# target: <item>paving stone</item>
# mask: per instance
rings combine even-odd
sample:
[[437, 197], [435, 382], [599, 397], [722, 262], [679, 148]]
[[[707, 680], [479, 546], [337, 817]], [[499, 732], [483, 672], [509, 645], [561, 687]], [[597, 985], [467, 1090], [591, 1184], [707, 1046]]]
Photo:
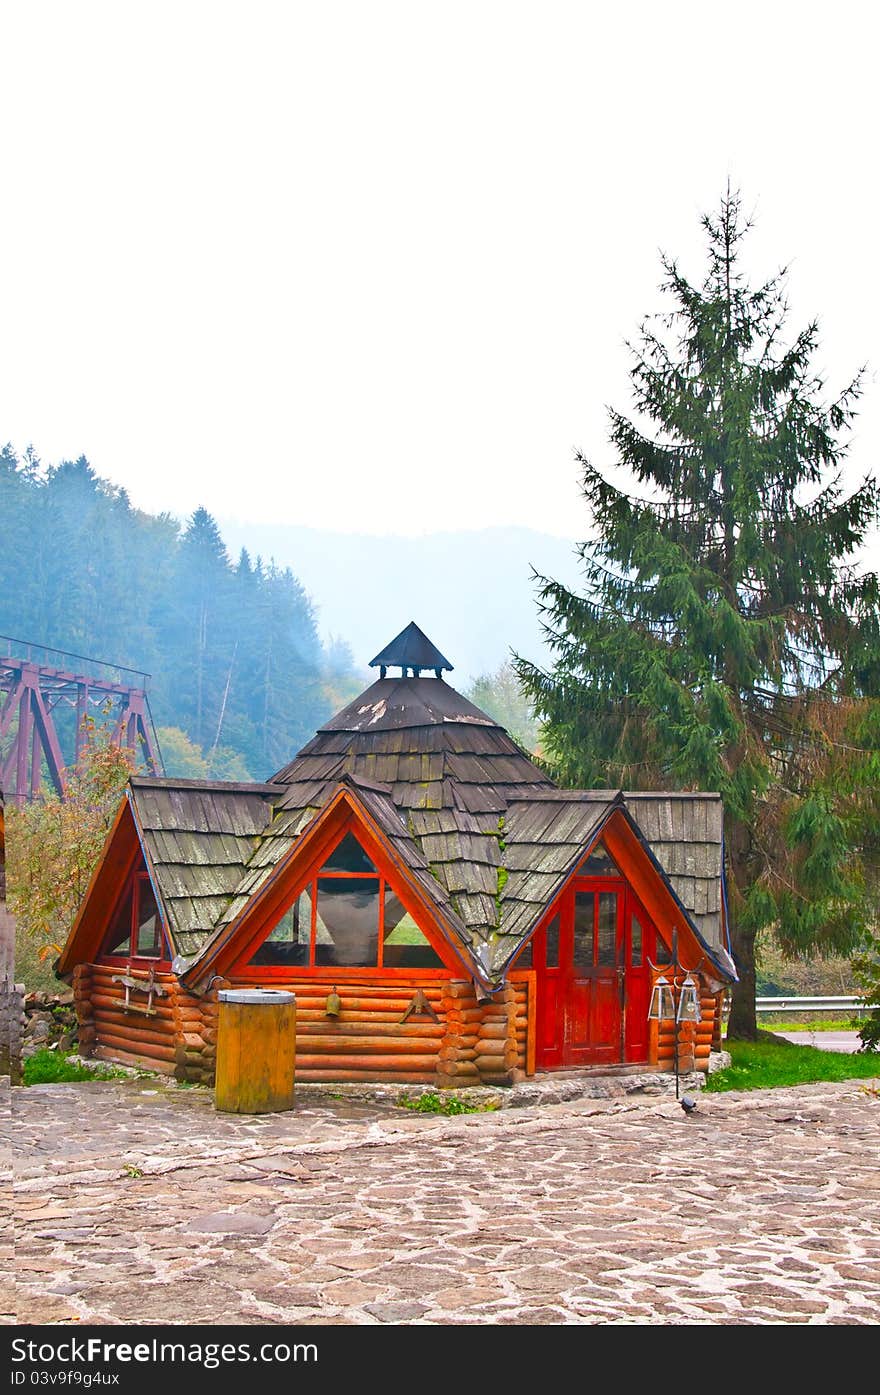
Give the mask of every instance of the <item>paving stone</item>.
[[270, 1230], [274, 1222], [274, 1216], [258, 1216], [240, 1212], [216, 1212], [197, 1217], [187, 1223], [186, 1230], [193, 1232], [215, 1232], [232, 1235], [261, 1235]]
[[[13, 1089], [7, 1109], [13, 1143], [14, 1254], [4, 1262], [20, 1279], [14, 1299], [4, 1293], [0, 1322], [152, 1323], [183, 1313], [192, 1323], [669, 1324], [879, 1323], [880, 1319], [880, 1192], [869, 1162], [880, 1153], [880, 1106], [849, 1082], [750, 1094], [705, 1095], [691, 1120], [664, 1094], [548, 1100], [547, 1093], [489, 1115], [401, 1118], [391, 1096], [329, 1098], [327, 1092], [303, 1090], [291, 1114], [256, 1118], [215, 1114], [208, 1091], [184, 1091], [140, 1080]], [[142, 1169], [137, 1179], [124, 1172], [126, 1162]]]

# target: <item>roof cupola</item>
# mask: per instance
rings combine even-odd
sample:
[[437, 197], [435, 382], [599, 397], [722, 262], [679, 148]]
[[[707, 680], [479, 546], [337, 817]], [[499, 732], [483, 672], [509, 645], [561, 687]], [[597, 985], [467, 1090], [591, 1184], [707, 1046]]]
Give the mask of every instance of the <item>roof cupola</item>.
[[453, 666], [414, 622], [410, 622], [370, 663], [370, 667], [380, 667], [380, 680], [385, 678], [388, 666], [400, 666], [402, 678], [407, 676], [408, 671], [415, 677], [419, 677], [423, 670], [433, 670], [437, 679], [442, 678], [442, 671], [453, 671]]

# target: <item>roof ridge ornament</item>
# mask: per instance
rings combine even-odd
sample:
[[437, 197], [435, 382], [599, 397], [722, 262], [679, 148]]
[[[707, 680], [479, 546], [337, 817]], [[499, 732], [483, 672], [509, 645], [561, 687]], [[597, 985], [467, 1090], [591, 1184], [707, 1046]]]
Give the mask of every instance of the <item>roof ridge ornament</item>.
[[408, 677], [408, 672], [414, 677], [420, 677], [422, 670], [433, 670], [436, 677], [440, 680], [443, 671], [453, 671], [453, 666], [428, 638], [415, 622], [411, 621], [392, 641], [371, 660], [369, 667], [380, 667], [380, 680], [385, 678], [388, 666], [400, 666], [402, 677]]

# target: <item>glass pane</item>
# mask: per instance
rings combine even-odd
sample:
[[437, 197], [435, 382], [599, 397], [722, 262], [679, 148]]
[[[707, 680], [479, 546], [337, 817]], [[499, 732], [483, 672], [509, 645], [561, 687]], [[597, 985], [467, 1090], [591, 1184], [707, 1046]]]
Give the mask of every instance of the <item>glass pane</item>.
[[559, 946], [560, 916], [557, 914], [546, 928], [546, 953], [545, 966], [553, 968], [558, 967], [559, 961]]
[[383, 965], [387, 967], [442, 967], [442, 961], [416, 923], [406, 911], [398, 897], [386, 883], [385, 896], [383, 951]]
[[321, 965], [370, 967], [377, 965], [379, 912], [379, 878], [318, 878], [318, 891], [315, 963]]
[[375, 873], [376, 869], [353, 834], [349, 833], [342, 840], [326, 861], [323, 870], [356, 873]]
[[617, 959], [616, 948], [617, 894], [612, 892], [599, 893], [597, 964], [606, 966], [616, 964]]
[[633, 915], [631, 919], [630, 962], [632, 967], [641, 967], [643, 962], [643, 931], [640, 921]]
[[130, 955], [132, 908], [132, 888], [129, 887], [113, 918], [112, 923], [104, 944], [103, 952], [109, 954]]
[[255, 965], [296, 966], [309, 964], [309, 954], [311, 923], [311, 900], [308, 892], [303, 892], [294, 903], [281, 917], [269, 935], [254, 953], [250, 962]]
[[592, 850], [589, 856], [581, 866], [580, 870], [581, 874], [613, 876], [621, 876], [619, 870], [601, 840]]
[[531, 939], [514, 959], [512, 967], [519, 969], [529, 969], [533, 967], [533, 942]]
[[162, 937], [159, 913], [152, 887], [148, 878], [138, 878], [139, 886], [136, 943], [136, 956], [150, 958], [161, 958], [162, 950]]
[[575, 892], [573, 965], [576, 967], [588, 968], [593, 966], [593, 941], [595, 894], [591, 892]]
[[656, 962], [660, 964], [668, 965], [672, 963], [671, 952], [669, 948], [658, 934], [656, 942]]

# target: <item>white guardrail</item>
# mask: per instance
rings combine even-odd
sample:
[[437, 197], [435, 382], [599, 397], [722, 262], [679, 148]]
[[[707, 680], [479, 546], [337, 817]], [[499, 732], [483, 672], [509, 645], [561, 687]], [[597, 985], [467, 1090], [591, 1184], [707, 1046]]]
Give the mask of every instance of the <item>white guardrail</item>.
[[832, 1013], [867, 1012], [876, 1010], [876, 1005], [864, 1005], [857, 995], [850, 996], [788, 996], [760, 997], [755, 1000], [757, 1013]]

